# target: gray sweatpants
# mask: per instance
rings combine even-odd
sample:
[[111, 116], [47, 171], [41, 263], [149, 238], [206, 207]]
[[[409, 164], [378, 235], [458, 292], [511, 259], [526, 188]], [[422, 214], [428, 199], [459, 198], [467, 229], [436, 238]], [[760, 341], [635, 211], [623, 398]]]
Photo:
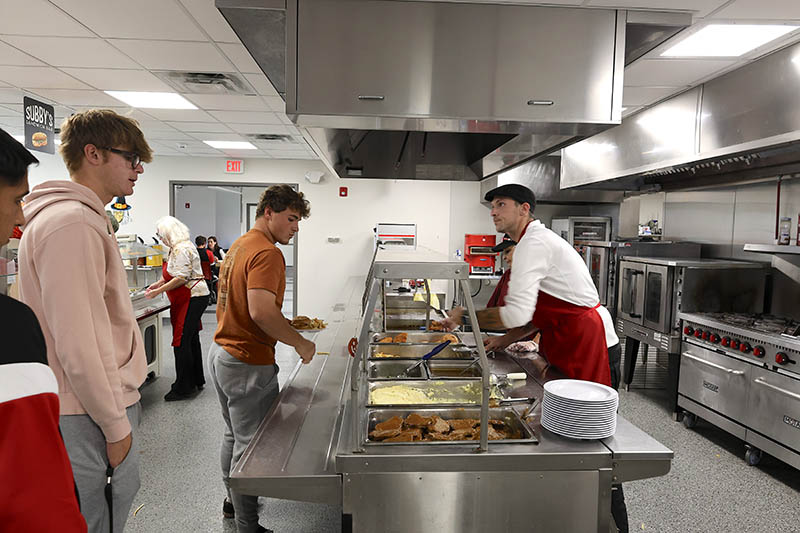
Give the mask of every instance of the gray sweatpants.
[[230, 489], [229, 482], [230, 472], [242, 455], [279, 393], [277, 375], [279, 370], [277, 365], [251, 365], [243, 362], [232, 356], [214, 342], [209, 353], [208, 367], [211, 380], [218, 394], [226, 427], [221, 450], [221, 463], [223, 480], [234, 508], [238, 533], [250, 533], [258, 530], [258, 497], [238, 494]]
[[[87, 415], [62, 415], [60, 419], [60, 427], [79, 493], [81, 509], [90, 533], [108, 533], [110, 516], [105, 494], [108, 462], [105, 437], [97, 424]], [[127, 408], [127, 413], [132, 429], [132, 442], [130, 450], [123, 462], [114, 469], [112, 480], [113, 526], [114, 533], [122, 533], [134, 498], [140, 487], [139, 464], [140, 460], [138, 436], [137, 432], [141, 417], [141, 403], [137, 403]]]

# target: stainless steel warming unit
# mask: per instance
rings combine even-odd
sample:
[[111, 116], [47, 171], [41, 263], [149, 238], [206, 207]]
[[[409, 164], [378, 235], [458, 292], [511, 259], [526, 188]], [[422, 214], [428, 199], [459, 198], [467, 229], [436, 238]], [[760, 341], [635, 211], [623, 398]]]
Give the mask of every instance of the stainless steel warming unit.
[[551, 222], [551, 229], [571, 244], [575, 244], [578, 241], [583, 241], [606, 242], [610, 240], [612, 231], [612, 219], [609, 217], [567, 217], [565, 218], [553, 218]]
[[610, 312], [612, 317], [616, 318], [617, 296], [617, 275], [619, 261], [629, 256], [700, 258], [701, 248], [700, 243], [657, 241], [602, 241], [576, 240], [573, 244], [584, 259], [597, 289], [600, 301]]
[[760, 263], [711, 259], [629, 257], [620, 262], [617, 314], [617, 331], [625, 337], [624, 382], [628, 388], [633, 378], [640, 342], [668, 352], [667, 387], [670, 408], [677, 413], [677, 397], [680, 360], [680, 312], [733, 312], [758, 313], [763, 311], [767, 266]]
[[762, 450], [800, 469], [800, 322], [789, 318], [735, 313], [681, 313], [683, 328], [678, 406], [685, 411], [683, 421], [687, 427], [694, 427], [699, 416], [747, 442], [746, 460], [753, 466], [759, 462]]
[[[521, 416], [527, 406], [501, 398], [542, 398], [544, 382], [562, 377], [541, 358], [522, 359], [506, 353], [487, 359], [478, 333], [454, 333], [458, 342], [415, 370], [414, 376], [404, 377], [400, 373], [436, 345], [445, 332], [424, 331], [388, 332], [380, 292], [387, 292], [387, 281], [398, 279], [455, 279], [463, 291], [473, 319], [466, 263], [432, 258], [419, 249], [415, 253], [379, 250], [367, 282], [367, 304], [362, 306], [363, 277], [350, 279], [337, 300], [328, 328], [313, 337], [319, 351], [308, 365], [297, 364], [275, 403], [231, 474], [231, 485], [243, 493], [286, 499], [342, 505], [344, 531], [479, 532], [497, 530], [528, 530], [606, 533], [609, 529], [611, 484], [667, 474], [673, 453], [620, 416], [615, 436], [601, 440], [572, 440], [547, 431], [540, 425], [540, 406], [535, 406], [530, 417]], [[481, 420], [479, 439], [443, 441], [416, 440], [389, 442], [374, 434], [393, 419], [408, 421], [414, 415]], [[499, 407], [488, 406], [489, 374], [523, 372], [528, 376], [501, 394]], [[407, 387], [430, 387], [429, 391], [445, 395], [448, 401], [414, 405], [389, 394]], [[489, 423], [506, 425], [511, 432], [498, 441], [489, 436]]]

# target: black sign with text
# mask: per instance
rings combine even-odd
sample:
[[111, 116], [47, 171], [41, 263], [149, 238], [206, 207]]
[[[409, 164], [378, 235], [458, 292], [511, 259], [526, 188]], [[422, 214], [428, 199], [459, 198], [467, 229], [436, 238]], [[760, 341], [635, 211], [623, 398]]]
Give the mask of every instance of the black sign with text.
[[54, 107], [28, 97], [24, 97], [23, 103], [24, 107], [24, 125], [25, 147], [32, 150], [53, 154], [55, 153], [54, 123]]

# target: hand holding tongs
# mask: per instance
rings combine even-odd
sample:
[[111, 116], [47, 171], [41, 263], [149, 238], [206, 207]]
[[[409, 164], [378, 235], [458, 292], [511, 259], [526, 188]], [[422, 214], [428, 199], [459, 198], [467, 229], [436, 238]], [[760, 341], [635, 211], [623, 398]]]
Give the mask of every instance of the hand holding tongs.
[[438, 345], [432, 350], [426, 354], [416, 363], [405, 369], [402, 375], [407, 375], [413, 370], [419, 366], [425, 361], [431, 358], [440, 352], [452, 342], [450, 340], [446, 340], [446, 341]]

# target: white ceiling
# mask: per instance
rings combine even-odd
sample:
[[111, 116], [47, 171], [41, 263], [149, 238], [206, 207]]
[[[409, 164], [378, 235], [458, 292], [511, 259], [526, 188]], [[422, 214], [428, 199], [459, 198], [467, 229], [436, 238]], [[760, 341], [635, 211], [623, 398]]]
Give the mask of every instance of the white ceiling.
[[[136, 118], [157, 153], [174, 155], [227, 155], [274, 158], [312, 159], [316, 157], [284, 113], [282, 100], [210, 0], [3, 0], [0, 21], [0, 126], [14, 134], [22, 133], [22, 98], [26, 93], [55, 105], [58, 122], [73, 112], [93, 107], [108, 107]], [[797, 31], [741, 58], [689, 59], [663, 59], [659, 54], [671, 43], [666, 43], [626, 68], [623, 98], [625, 116], [745, 64], [770, 51], [800, 40]], [[800, 23], [800, 0], [552, 0], [545, 2], [522, 0], [483, 0], [488, 2], [682, 11], [692, 12], [694, 23], [687, 31], [692, 32], [713, 21]], [[234, 73], [249, 83], [250, 96], [230, 95], [184, 94], [199, 110], [134, 110], [101, 92], [105, 90], [169, 91], [170, 87], [153, 74], [162, 70]], [[220, 151], [203, 144], [202, 140], [248, 140], [247, 134], [290, 134], [292, 142], [254, 141], [258, 151]]]

